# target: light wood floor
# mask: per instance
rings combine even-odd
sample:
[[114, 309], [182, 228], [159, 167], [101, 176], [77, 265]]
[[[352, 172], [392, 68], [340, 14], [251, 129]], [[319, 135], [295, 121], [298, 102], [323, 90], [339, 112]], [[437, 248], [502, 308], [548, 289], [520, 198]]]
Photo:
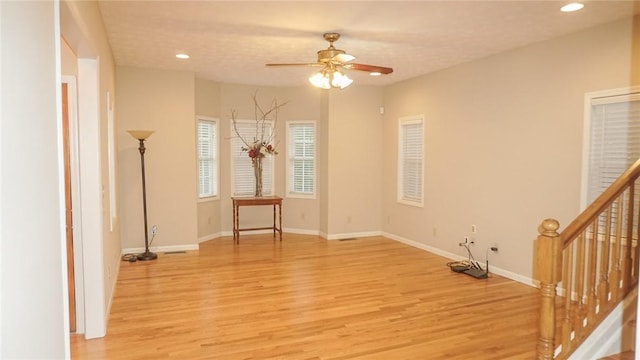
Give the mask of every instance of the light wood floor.
[[393, 359], [534, 359], [536, 343], [538, 298], [536, 289], [496, 276], [481, 280], [452, 272], [446, 265], [447, 259], [380, 236], [344, 241], [327, 241], [315, 236], [284, 234], [282, 243], [273, 241], [271, 235], [242, 235], [239, 245], [233, 245], [232, 238], [226, 237], [202, 243], [199, 251], [180, 254], [159, 254], [158, 260], [149, 262], [122, 262], [105, 338], [84, 341], [81, 336], [72, 336], [72, 359]]

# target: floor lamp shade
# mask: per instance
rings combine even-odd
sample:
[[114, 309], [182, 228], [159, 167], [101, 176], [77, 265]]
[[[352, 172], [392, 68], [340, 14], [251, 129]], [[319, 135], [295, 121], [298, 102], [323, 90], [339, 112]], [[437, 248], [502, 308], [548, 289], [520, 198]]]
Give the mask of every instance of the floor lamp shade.
[[139, 141], [139, 148], [141, 163], [142, 192], [143, 196], [143, 204], [144, 226], [145, 252], [137, 255], [137, 259], [145, 261], [157, 259], [157, 254], [150, 252], [149, 247], [147, 214], [146, 193], [145, 168], [144, 157], [146, 147], [145, 149], [144, 141], [154, 132], [147, 130], [128, 130], [129, 134]]

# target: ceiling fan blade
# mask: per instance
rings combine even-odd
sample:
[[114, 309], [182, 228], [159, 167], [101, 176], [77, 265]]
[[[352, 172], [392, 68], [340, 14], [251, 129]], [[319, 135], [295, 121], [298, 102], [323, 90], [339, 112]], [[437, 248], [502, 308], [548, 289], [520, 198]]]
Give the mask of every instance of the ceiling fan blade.
[[269, 64], [265, 64], [265, 66], [299, 66], [316, 67], [320, 67], [324, 66], [324, 64], [316, 63], [267, 63]]
[[354, 60], [355, 58], [354, 56], [344, 53], [339, 53], [331, 59], [340, 63], [345, 63]]
[[345, 64], [345, 68], [349, 69], [354, 70], [364, 71], [372, 73], [377, 72], [383, 74], [389, 74], [393, 72], [393, 68], [371, 65], [355, 63], [348, 63], [350, 64]]

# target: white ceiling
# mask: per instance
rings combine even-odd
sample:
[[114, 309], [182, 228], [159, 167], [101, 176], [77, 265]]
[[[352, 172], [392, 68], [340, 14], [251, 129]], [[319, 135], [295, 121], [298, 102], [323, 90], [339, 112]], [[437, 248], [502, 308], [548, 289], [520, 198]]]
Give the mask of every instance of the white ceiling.
[[[356, 57], [354, 62], [391, 67], [395, 70], [391, 75], [372, 77], [363, 72], [349, 71], [348, 75], [360, 84], [386, 85], [476, 59], [626, 17], [640, 10], [640, 1], [585, 1], [585, 9], [574, 13], [561, 13], [559, 9], [566, 1], [303, 1], [112, 1], [100, 1], [100, 8], [117, 65], [191, 71], [198, 77], [228, 83], [268, 86], [297, 86], [306, 84], [307, 77], [319, 69], [306, 67], [266, 67], [264, 63], [307, 63], [316, 61], [316, 52], [329, 46], [321, 36], [326, 32], [340, 32], [342, 36], [335, 46]], [[187, 52], [191, 57], [188, 61], [174, 58], [177, 52]]]

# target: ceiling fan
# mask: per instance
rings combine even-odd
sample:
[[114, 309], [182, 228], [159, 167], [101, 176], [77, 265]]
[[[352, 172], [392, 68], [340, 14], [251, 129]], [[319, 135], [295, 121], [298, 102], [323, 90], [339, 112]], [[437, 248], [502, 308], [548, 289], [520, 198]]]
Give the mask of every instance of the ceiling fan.
[[340, 33], [325, 33], [323, 36], [325, 40], [329, 42], [329, 48], [317, 52], [318, 58], [316, 63], [294, 63], [266, 64], [266, 66], [298, 66], [323, 67], [318, 73], [310, 77], [309, 80], [314, 86], [326, 89], [335, 88], [343, 88], [351, 84], [352, 80], [342, 73], [341, 69], [364, 71], [369, 73], [375, 76], [383, 74], [389, 74], [393, 72], [392, 68], [373, 65], [354, 63], [350, 62], [356, 58], [348, 54], [343, 50], [335, 48], [334, 44], [340, 37]]

